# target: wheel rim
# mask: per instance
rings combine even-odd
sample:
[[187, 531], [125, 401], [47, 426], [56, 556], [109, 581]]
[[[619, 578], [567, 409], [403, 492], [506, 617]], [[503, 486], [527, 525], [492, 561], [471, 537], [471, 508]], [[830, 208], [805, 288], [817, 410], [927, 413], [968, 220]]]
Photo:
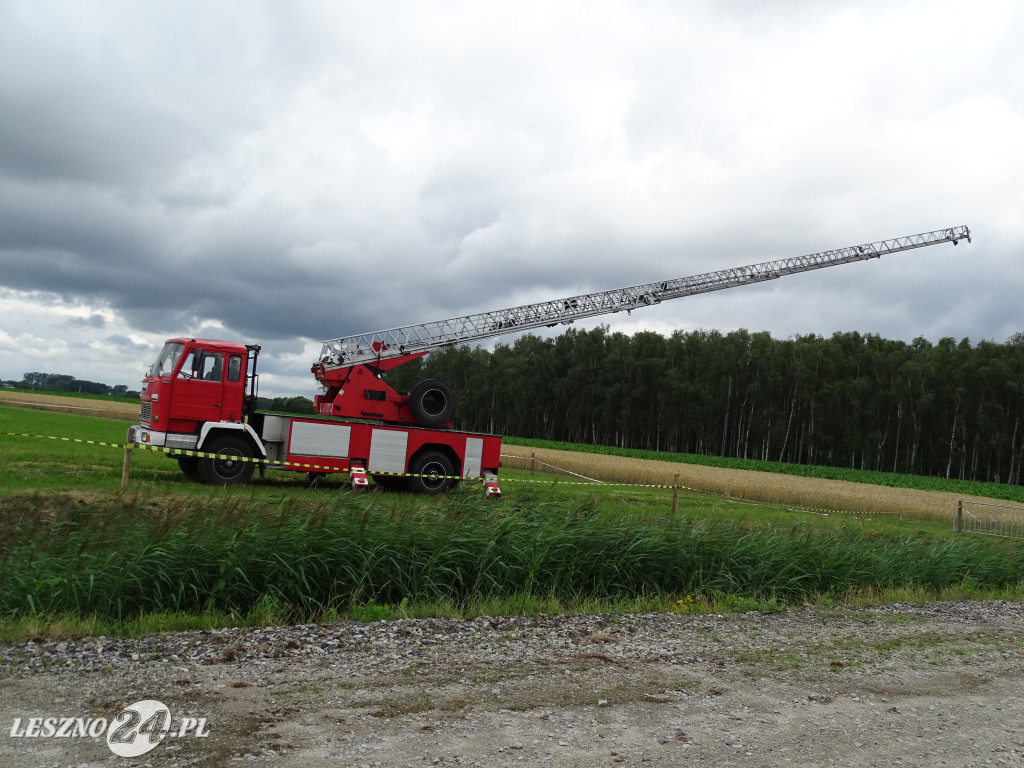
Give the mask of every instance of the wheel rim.
[[242, 474], [245, 469], [245, 463], [243, 454], [235, 448], [225, 448], [217, 451], [212, 463], [215, 471], [218, 476], [226, 480], [234, 479]]
[[429, 490], [443, 489], [448, 482], [446, 467], [439, 461], [431, 461], [424, 464], [420, 471], [422, 485]]
[[421, 403], [424, 411], [429, 415], [435, 417], [443, 413], [447, 406], [447, 399], [441, 389], [430, 389], [423, 393]]

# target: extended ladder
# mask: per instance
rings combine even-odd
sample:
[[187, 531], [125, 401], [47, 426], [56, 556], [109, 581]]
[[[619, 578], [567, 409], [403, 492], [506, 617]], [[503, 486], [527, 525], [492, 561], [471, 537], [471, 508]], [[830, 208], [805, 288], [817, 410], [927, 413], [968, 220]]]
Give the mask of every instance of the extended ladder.
[[667, 300], [771, 280], [787, 275], [880, 257], [887, 254], [948, 242], [955, 244], [962, 239], [970, 240], [969, 227], [961, 226], [818, 253], [659, 282], [576, 296], [438, 321], [377, 331], [323, 341], [318, 365], [324, 370], [366, 363], [377, 364], [387, 359], [540, 327], [571, 323], [579, 319], [649, 306]]

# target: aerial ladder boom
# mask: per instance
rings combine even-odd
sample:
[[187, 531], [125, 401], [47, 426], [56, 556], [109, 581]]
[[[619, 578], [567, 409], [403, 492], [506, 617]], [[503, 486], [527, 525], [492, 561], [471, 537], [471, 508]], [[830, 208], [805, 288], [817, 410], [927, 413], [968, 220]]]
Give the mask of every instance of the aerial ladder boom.
[[[645, 307], [668, 300], [772, 280], [788, 275], [876, 258], [889, 254], [964, 239], [970, 242], [970, 230], [966, 225], [795, 257], [658, 282], [576, 296], [438, 321], [377, 331], [323, 341], [320, 357], [311, 370], [327, 391], [315, 400], [318, 412], [402, 421], [423, 421], [378, 413], [383, 408], [346, 407], [344, 395], [355, 371], [364, 366], [377, 379], [386, 371], [441, 347], [472, 342], [516, 332], [571, 323], [576, 320]], [[403, 398], [379, 381], [380, 390], [371, 390], [370, 400], [380, 402]], [[449, 393], [433, 391], [434, 404], [425, 406], [427, 410], [439, 410], [438, 399], [451, 399]]]

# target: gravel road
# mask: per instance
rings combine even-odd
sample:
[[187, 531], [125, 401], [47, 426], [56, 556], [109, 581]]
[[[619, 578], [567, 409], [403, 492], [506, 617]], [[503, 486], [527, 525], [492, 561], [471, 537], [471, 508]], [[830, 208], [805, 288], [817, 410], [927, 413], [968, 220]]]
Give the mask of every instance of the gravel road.
[[[555, 616], [458, 620], [429, 619], [163, 634], [133, 640], [95, 637], [0, 646], [0, 766], [184, 766], [188, 765], [361, 766], [979, 766], [1024, 764], [1024, 612], [1018, 602], [897, 604], [870, 608], [801, 608], [774, 614]], [[46, 725], [31, 718], [67, 718], [68, 729], [117, 720], [124, 707], [143, 700], [157, 700], [170, 712], [171, 734], [140, 757], [119, 757], [108, 747], [105, 735], [28, 736]], [[177, 733], [202, 718], [204, 737]]]

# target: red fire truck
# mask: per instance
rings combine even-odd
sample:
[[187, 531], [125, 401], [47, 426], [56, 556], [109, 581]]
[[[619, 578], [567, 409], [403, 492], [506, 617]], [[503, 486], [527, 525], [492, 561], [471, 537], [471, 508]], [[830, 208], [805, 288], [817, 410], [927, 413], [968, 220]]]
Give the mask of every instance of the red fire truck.
[[427, 323], [326, 340], [311, 371], [324, 390], [314, 398], [315, 417], [261, 413], [256, 407], [258, 346], [209, 339], [179, 338], [168, 340], [143, 381], [140, 424], [133, 427], [130, 442], [165, 450], [178, 461], [183, 473], [209, 484], [226, 485], [248, 481], [256, 469], [277, 468], [314, 474], [347, 473], [354, 487], [368, 486], [368, 475], [378, 485], [432, 494], [442, 493], [463, 479], [481, 480], [488, 497], [499, 497], [500, 436], [456, 431], [451, 424], [454, 402], [450, 388], [436, 380], [421, 381], [408, 393], [397, 392], [384, 381], [385, 372], [442, 347], [648, 306], [669, 299], [757, 283], [787, 275], [879, 257], [885, 254], [970, 238], [968, 227], [958, 227], [759, 264]]

